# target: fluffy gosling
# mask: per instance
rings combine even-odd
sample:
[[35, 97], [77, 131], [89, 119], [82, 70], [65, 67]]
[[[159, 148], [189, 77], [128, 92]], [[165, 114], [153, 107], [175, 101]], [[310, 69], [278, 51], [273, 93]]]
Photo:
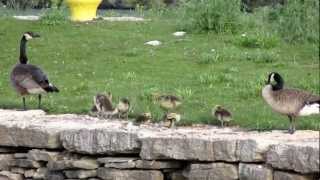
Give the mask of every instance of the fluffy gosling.
[[224, 127], [224, 123], [227, 123], [225, 124], [229, 125], [229, 123], [232, 119], [232, 114], [226, 109], [219, 105], [216, 105], [215, 108], [212, 109], [212, 114], [215, 118], [221, 122], [221, 126], [222, 128]]
[[106, 116], [111, 113], [114, 109], [113, 110], [112, 99], [112, 94], [109, 92], [106, 94], [99, 93], [93, 97], [93, 102], [94, 104], [91, 110], [91, 112], [95, 114], [95, 113], [99, 115], [97, 116]]
[[130, 107], [130, 103], [128, 99], [126, 98], [121, 98], [119, 102], [112, 113], [112, 115], [118, 115], [118, 118], [123, 118], [124, 116], [127, 121], [128, 119], [128, 118]]
[[165, 122], [168, 121], [169, 123], [168, 127], [173, 128], [175, 127], [175, 123], [180, 121], [181, 119], [181, 115], [177, 113], [167, 113], [165, 116], [164, 120]]

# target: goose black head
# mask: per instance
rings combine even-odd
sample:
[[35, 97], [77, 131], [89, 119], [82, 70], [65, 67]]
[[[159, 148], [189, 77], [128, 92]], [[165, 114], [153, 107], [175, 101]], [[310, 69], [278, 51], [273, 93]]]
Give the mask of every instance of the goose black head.
[[276, 72], [271, 72], [273, 73], [270, 73], [268, 77], [268, 82], [267, 80], [266, 84], [270, 84], [271, 85], [273, 90], [279, 90], [283, 88], [284, 82], [284, 81], [280, 74]]
[[23, 38], [26, 40], [30, 40], [31, 39], [40, 37], [40, 35], [36, 33], [29, 31], [27, 33], [26, 31], [23, 35]]

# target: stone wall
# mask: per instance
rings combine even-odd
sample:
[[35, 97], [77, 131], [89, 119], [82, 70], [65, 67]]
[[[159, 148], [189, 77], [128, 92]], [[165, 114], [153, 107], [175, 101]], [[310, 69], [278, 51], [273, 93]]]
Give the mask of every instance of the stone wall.
[[70, 115], [46, 115], [41, 111], [20, 111], [0, 110], [0, 180], [44, 179], [49, 180], [71, 179], [106, 180], [225, 180], [233, 179], [255, 180], [308, 180], [319, 179], [319, 132], [313, 131], [297, 131], [293, 136], [282, 131], [262, 132], [247, 132], [243, 130], [230, 128], [219, 128], [210, 126], [182, 127], [175, 129], [168, 129], [155, 124], [135, 126], [125, 121], [115, 120], [102, 120], [88, 116]]

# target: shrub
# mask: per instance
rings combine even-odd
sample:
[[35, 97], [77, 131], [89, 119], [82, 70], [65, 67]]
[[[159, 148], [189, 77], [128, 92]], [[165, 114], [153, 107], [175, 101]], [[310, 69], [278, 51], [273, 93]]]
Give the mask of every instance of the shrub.
[[299, 0], [290, 0], [286, 6], [272, 10], [268, 13], [268, 18], [273, 24], [274, 29], [279, 33], [279, 35], [289, 42], [302, 42], [307, 41], [312, 42], [319, 43], [319, 0], [309, 0], [305, 1]]
[[267, 34], [257, 33], [255, 34], [243, 34], [235, 39], [235, 44], [236, 44], [243, 47], [250, 48], [267, 48], [265, 49], [274, 48], [279, 42], [279, 41], [277, 37], [273, 35]]
[[67, 20], [67, 16], [64, 12], [63, 10], [60, 10], [52, 8], [52, 9], [47, 10], [41, 17], [41, 23], [45, 25], [57, 25], [65, 23]]
[[241, 18], [239, 18], [242, 14], [240, 10], [240, 1], [238, 0], [229, 1], [223, 0], [188, 0], [183, 2], [182, 2], [179, 10], [180, 14], [178, 20], [178, 24], [179, 28], [189, 31], [213, 31], [218, 33], [225, 32], [234, 32], [238, 31], [241, 24], [240, 21]]

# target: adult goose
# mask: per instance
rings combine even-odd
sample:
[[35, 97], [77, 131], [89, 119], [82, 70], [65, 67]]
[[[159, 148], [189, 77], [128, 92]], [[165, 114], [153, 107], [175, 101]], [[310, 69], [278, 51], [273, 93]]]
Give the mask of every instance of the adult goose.
[[22, 96], [23, 105], [23, 109], [26, 110], [25, 96], [31, 94], [38, 94], [38, 107], [41, 108], [41, 94], [49, 92], [60, 92], [55, 86], [50, 83], [48, 79], [46, 74], [38, 67], [34, 65], [28, 64], [28, 60], [26, 52], [26, 45], [28, 40], [35, 38], [40, 37], [38, 34], [31, 32], [25, 32], [21, 38], [20, 47], [20, 52], [19, 63], [14, 66], [11, 73], [10, 78], [12, 86], [14, 87], [18, 94]]
[[320, 114], [320, 96], [314, 95], [308, 92], [296, 89], [284, 88], [284, 81], [278, 72], [273, 72], [268, 75], [268, 79], [265, 86], [262, 90], [262, 96], [269, 106], [270, 105], [273, 110], [281, 114], [288, 116], [290, 122], [289, 133], [292, 134], [295, 132], [295, 119], [299, 116], [306, 116], [314, 114]]

